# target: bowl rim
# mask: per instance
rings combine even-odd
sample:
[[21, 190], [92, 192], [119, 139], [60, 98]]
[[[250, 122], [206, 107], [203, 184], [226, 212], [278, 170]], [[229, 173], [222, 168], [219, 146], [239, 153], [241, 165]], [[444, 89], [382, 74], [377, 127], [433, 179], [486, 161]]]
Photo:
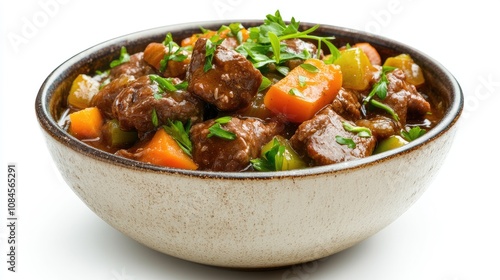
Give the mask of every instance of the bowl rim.
[[[54, 87], [60, 81], [60, 77], [73, 65], [84, 60], [91, 54], [97, 52], [101, 49], [124, 45], [140, 38], [148, 38], [169, 32], [176, 32], [201, 26], [205, 27], [218, 26], [235, 22], [239, 22], [245, 26], [262, 23], [263, 20], [244, 19], [242, 20], [225, 20], [203, 21], [176, 24], [157, 27], [127, 34], [99, 43], [80, 52], [63, 62], [48, 75], [42, 84], [35, 99], [35, 106], [36, 116], [40, 126], [48, 135], [60, 143], [78, 153], [91, 158], [130, 169], [149, 172], [193, 177], [237, 180], [248, 179], [255, 179], [266, 180], [278, 178], [299, 177], [319, 175], [327, 173], [346, 172], [387, 161], [425, 146], [432, 141], [438, 138], [456, 124], [463, 110], [464, 102], [463, 92], [456, 78], [442, 65], [431, 57], [416, 49], [405, 44], [389, 38], [359, 30], [321, 23], [320, 28], [331, 32], [335, 32], [343, 36], [360, 38], [371, 42], [394, 47], [405, 50], [417, 56], [420, 60], [424, 60], [447, 81], [451, 88], [451, 101], [448, 108], [440, 122], [433, 128], [429, 130], [421, 137], [401, 147], [375, 155], [339, 163], [302, 169], [285, 171], [259, 172], [223, 172], [191, 170], [164, 167], [137, 161], [118, 156], [95, 148], [73, 137], [62, 128], [50, 113], [50, 105]], [[306, 22], [301, 22], [301, 27], [310, 27], [317, 24]]]

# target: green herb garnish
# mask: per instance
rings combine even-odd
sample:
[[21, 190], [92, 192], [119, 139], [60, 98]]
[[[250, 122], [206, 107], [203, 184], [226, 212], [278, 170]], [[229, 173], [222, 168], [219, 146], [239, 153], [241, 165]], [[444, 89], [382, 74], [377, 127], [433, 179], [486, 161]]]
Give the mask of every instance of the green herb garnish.
[[224, 116], [226, 117], [222, 117], [215, 120], [215, 124], [214, 124], [210, 127], [209, 128], [209, 133], [206, 138], [210, 138], [214, 136], [218, 137], [225, 140], [232, 140], [236, 139], [236, 134], [227, 130], [223, 129], [221, 125], [230, 122], [232, 118], [229, 116]]
[[401, 135], [403, 138], [409, 142], [410, 142], [422, 136], [426, 133], [426, 131], [425, 129], [421, 129], [419, 126], [415, 126], [410, 129], [403, 130], [401, 131]]
[[304, 97], [303, 93], [299, 90], [296, 88], [291, 88], [288, 93], [290, 95], [301, 97]]
[[387, 94], [388, 81], [387, 78], [386, 73], [390, 72], [397, 68], [393, 67], [387, 66], [383, 66], [382, 69], [381, 77], [377, 83], [375, 83], [371, 91], [367, 97], [363, 100], [363, 103], [366, 104], [371, 101], [374, 96], [378, 96], [382, 101], [386, 98]]
[[214, 40], [218, 38], [218, 36], [215, 36], [210, 39], [206, 40], [205, 51], [206, 51], [205, 56], [204, 72], [206, 72], [212, 69], [212, 63], [216, 48], [222, 43], [224, 39], [220, 39], [214, 42], [211, 40]]
[[346, 138], [339, 135], [338, 134], [335, 138], [337, 143], [341, 145], [347, 145], [348, 147], [352, 149], [356, 148], [356, 143], [350, 138]]
[[395, 121], [399, 121], [399, 117], [395, 111], [389, 106], [385, 104], [374, 99], [370, 99], [370, 104], [374, 106], [387, 112]]
[[300, 64], [300, 67], [311, 73], [318, 73], [319, 71], [318, 67], [315, 66], [309, 63], [302, 63], [304, 64]]
[[272, 83], [270, 79], [264, 76], [262, 76], [262, 81], [260, 87], [259, 85], [259, 90], [258, 90], [259, 92], [264, 90], [271, 86]]
[[298, 76], [299, 82], [300, 87], [305, 87], [307, 82], [307, 77], [300, 75]]
[[111, 61], [110, 66], [110, 68], [113, 68], [119, 65], [130, 61], [130, 55], [129, 55], [125, 46], [122, 46], [120, 50], [120, 55], [118, 59]]
[[154, 74], [150, 74], [149, 77], [151, 81], [152, 82], [158, 85], [158, 91], [154, 93], [154, 95], [155, 99], [159, 99], [167, 92], [174, 92], [178, 90], [184, 90], [186, 89], [188, 85], [187, 81], [184, 81], [180, 83], [176, 84], [173, 83], [174, 79], [170, 77], [168, 78], [164, 78], [160, 76]]
[[396, 67], [387, 66], [383, 66], [382, 69], [381, 77], [377, 83], [375, 83], [372, 89], [366, 98], [364, 98], [363, 103], [364, 105], [368, 103], [375, 107], [379, 108], [385, 111], [391, 115], [394, 120], [399, 121], [399, 117], [395, 111], [389, 106], [381, 102], [374, 99], [376, 95], [380, 100], [384, 100], [387, 96], [388, 81], [387, 78], [386, 73], [393, 71]]
[[185, 153], [191, 156], [192, 152], [192, 143], [189, 137], [189, 133], [191, 126], [191, 122], [192, 121], [188, 120], [185, 126], [180, 120], [173, 121], [169, 120], [167, 125], [163, 126], [164, 130], [174, 139]]
[[354, 126], [347, 122], [343, 122], [342, 124], [344, 129], [347, 131], [354, 133], [357, 133], [358, 136], [361, 137], [367, 138], [372, 136], [371, 130], [369, 128], [360, 126]]
[[155, 128], [158, 127], [159, 123], [159, 120], [156, 109], [154, 108], [153, 107], [151, 114], [152, 123]]
[[[250, 36], [250, 40], [237, 47], [236, 51], [248, 57], [257, 69], [273, 63], [277, 66], [291, 59], [307, 59], [313, 56], [320, 57], [321, 45], [324, 44], [328, 47], [331, 55], [324, 63], [331, 64], [340, 56], [340, 51], [329, 41], [334, 39], [334, 36], [326, 37], [312, 35], [312, 33], [318, 29], [319, 25], [316, 25], [304, 31], [299, 31], [300, 23], [292, 17], [290, 23], [286, 24], [278, 10], [274, 15], [268, 14], [262, 25], [249, 28]], [[285, 44], [282, 44], [282, 40], [297, 39], [318, 40], [317, 54], [311, 54], [306, 50], [298, 54], [292, 51], [289, 51]], [[287, 70], [275, 68], [281, 73], [289, 71]], [[267, 54], [272, 53], [272, 58]]]
[[286, 149], [285, 145], [282, 145], [275, 137], [272, 144], [272, 147], [259, 158], [253, 159], [251, 161], [253, 168], [259, 171], [278, 171], [282, 170], [283, 162]]
[[186, 55], [184, 51], [188, 51], [192, 48], [190, 47], [181, 47], [174, 41], [171, 33], [168, 33], [165, 38], [163, 42], [163, 45], [165, 45], [167, 49], [167, 53], [165, 54], [163, 58], [160, 62], [160, 72], [164, 72], [166, 69], [170, 60], [178, 62], [184, 61], [188, 56]]

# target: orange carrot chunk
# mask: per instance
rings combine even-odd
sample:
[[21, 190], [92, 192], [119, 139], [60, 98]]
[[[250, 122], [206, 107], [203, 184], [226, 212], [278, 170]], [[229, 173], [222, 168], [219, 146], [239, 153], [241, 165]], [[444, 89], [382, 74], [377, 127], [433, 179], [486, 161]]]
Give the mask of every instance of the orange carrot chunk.
[[289, 122], [300, 123], [310, 119], [322, 108], [333, 101], [342, 85], [342, 76], [340, 67], [332, 64], [326, 64], [322, 61], [317, 59], [307, 59], [302, 65], [295, 68], [288, 73], [288, 75], [275, 84], [271, 86], [264, 98], [264, 103], [267, 108], [277, 114], [283, 115]]
[[97, 107], [89, 107], [82, 110], [69, 114], [70, 121], [69, 132], [74, 136], [79, 139], [90, 139], [99, 137], [101, 134], [101, 127], [103, 123], [103, 119], [101, 113]]
[[144, 162], [168, 167], [186, 169], [194, 170], [198, 168], [197, 164], [184, 152], [173, 138], [163, 129], [158, 129], [158, 130], [153, 137], [144, 147], [139, 155], [138, 160]]

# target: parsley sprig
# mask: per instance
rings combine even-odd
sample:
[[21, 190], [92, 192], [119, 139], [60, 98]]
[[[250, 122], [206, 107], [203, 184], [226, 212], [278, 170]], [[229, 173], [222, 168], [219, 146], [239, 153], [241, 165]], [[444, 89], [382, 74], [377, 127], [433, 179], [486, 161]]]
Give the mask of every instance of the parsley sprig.
[[286, 150], [286, 146], [280, 143], [278, 139], [274, 138], [271, 148], [267, 151], [259, 158], [252, 159], [251, 162], [254, 169], [258, 171], [278, 171], [282, 170], [283, 163]]
[[171, 33], [169, 32], [166, 36], [163, 42], [163, 45], [165, 45], [167, 49], [167, 53], [164, 56], [160, 62], [160, 72], [164, 72], [166, 70], [169, 61], [174, 61], [179, 62], [183, 61], [188, 57], [187, 53], [191, 51], [192, 47], [181, 47], [174, 41]]
[[422, 136], [426, 133], [426, 130], [419, 127], [419, 126], [415, 126], [410, 129], [402, 130], [401, 133], [400, 133], [403, 138], [409, 142], [410, 142]]
[[155, 74], [150, 74], [149, 77], [151, 81], [152, 82], [158, 85], [158, 91], [154, 93], [154, 97], [155, 99], [159, 99], [167, 92], [174, 92], [178, 90], [183, 90], [187, 89], [188, 84], [186, 80], [180, 83], [175, 84], [174, 82], [174, 78], [170, 78], [172, 77], [166, 78], [162, 77]]
[[191, 126], [191, 120], [187, 121], [185, 125], [180, 121], [176, 120], [175, 121], [169, 120], [167, 125], [163, 125], [163, 129], [173, 138], [185, 153], [190, 156], [192, 155], [192, 143], [189, 137], [189, 133]]
[[237, 135], [223, 128], [222, 129], [222, 124], [225, 124], [230, 122], [232, 118], [230, 116], [227, 116], [216, 119], [215, 120], [215, 124], [214, 124], [210, 127], [209, 128], [209, 133], [206, 138], [210, 138], [214, 136], [218, 137], [225, 140], [235, 140]]
[[213, 58], [215, 54], [216, 48], [225, 40], [223, 39], [219, 39], [218, 36], [214, 36], [208, 40], [206, 40], [205, 51], [205, 57], [204, 72], [206, 72], [212, 69], [213, 63], [212, 65]]
[[347, 145], [350, 149], [354, 149], [356, 148], [356, 144], [352, 138], [348, 138], [337, 135], [335, 138], [336, 142], [341, 145]]
[[387, 97], [388, 81], [386, 74], [396, 69], [395, 67], [387, 66], [383, 66], [381, 76], [378, 82], [374, 84], [374, 85], [368, 96], [363, 99], [363, 105], [370, 104], [373, 106], [383, 110], [390, 114], [394, 120], [399, 121], [399, 117], [395, 111], [389, 106], [373, 98], [376, 96], [381, 100], [383, 100]]
[[[268, 14], [262, 25], [255, 27], [249, 28], [251, 40], [245, 42], [235, 49], [250, 59], [256, 68], [261, 68], [270, 64], [275, 64], [277, 71], [284, 75], [290, 70], [281, 64], [292, 59], [307, 59], [314, 55], [319, 57], [322, 44], [327, 46], [331, 55], [325, 62], [329, 64], [333, 63], [340, 55], [339, 51], [330, 41], [336, 38], [332, 36], [325, 37], [313, 35], [313, 32], [317, 30], [320, 25], [316, 25], [304, 31], [300, 31], [300, 22], [296, 21], [293, 16], [289, 24], [285, 23], [278, 9], [274, 15]], [[312, 54], [305, 50], [301, 53], [296, 53], [288, 51], [285, 44], [282, 44], [283, 41], [290, 39], [300, 39], [317, 40], [318, 43], [317, 54]], [[268, 56], [270, 52], [273, 56]]]
[[130, 61], [130, 55], [129, 55], [125, 46], [122, 46], [120, 50], [120, 55], [118, 59], [111, 61], [110, 66], [110, 68], [113, 68], [119, 65]]

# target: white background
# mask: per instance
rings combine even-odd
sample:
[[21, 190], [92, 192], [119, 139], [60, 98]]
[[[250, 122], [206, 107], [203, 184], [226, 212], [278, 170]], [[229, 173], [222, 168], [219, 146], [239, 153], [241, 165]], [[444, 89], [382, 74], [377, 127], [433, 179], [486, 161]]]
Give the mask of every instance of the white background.
[[[379, 0], [375, 1], [328, 1], [326, 6], [318, 1], [267, 1], [217, 0], [200, 1], [117, 1], [31, 0], [27, 1], [2, 1], [0, 5], [0, 62], [1, 166], [0, 209], [1, 279], [85, 279], [102, 280], [183, 279], [294, 279], [446, 280], [500, 279], [500, 224], [499, 141], [498, 108], [500, 103], [499, 38], [500, 22], [497, 9], [490, 0], [456, 1]], [[104, 223], [85, 206], [61, 179], [48, 153], [34, 114], [34, 101], [38, 90], [47, 75], [62, 62], [80, 51], [111, 38], [137, 31], [175, 23], [219, 19], [260, 19], [278, 8], [286, 20], [293, 16], [298, 20], [336, 25], [373, 32], [415, 47], [439, 61], [455, 75], [464, 90], [466, 103], [460, 127], [446, 162], [424, 196], [404, 215], [388, 227], [359, 245], [318, 262], [289, 269], [261, 272], [244, 272], [204, 266], [172, 258], [141, 246]], [[7, 272], [6, 168], [8, 163], [16, 163], [18, 167], [18, 184], [17, 273]]]

